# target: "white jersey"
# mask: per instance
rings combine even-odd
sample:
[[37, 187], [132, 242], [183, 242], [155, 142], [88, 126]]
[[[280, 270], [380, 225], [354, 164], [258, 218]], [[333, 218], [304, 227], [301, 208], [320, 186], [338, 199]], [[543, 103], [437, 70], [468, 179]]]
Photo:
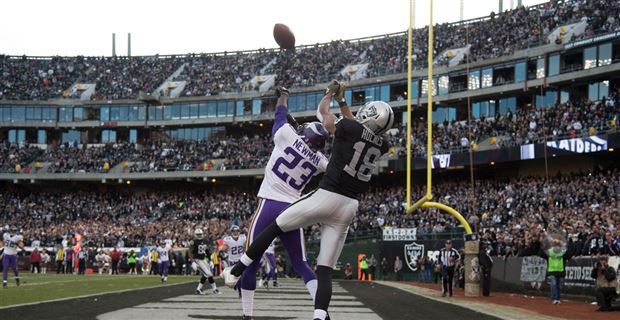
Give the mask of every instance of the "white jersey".
[[227, 255], [228, 255], [228, 263], [234, 263], [238, 262], [245, 252], [245, 245], [246, 237], [244, 234], [240, 234], [236, 241], [232, 236], [228, 236], [224, 237], [223, 242], [227, 245], [228, 249]]
[[325, 171], [329, 160], [320, 152], [313, 152], [298, 135], [290, 124], [284, 124], [274, 133], [274, 147], [267, 165], [265, 171], [264, 179], [258, 193], [258, 197], [288, 203], [293, 203], [299, 199], [304, 188], [313, 176]]
[[275, 242], [276, 240], [274, 239], [266, 250], [265, 253], [272, 254], [270, 255], [275, 255]]
[[162, 262], [169, 261], [169, 248], [167, 247], [157, 247], [158, 257], [158, 259]]
[[12, 235], [7, 232], [3, 234], [4, 250], [4, 254], [7, 255], [17, 255], [18, 243], [23, 240], [23, 236], [19, 235]]

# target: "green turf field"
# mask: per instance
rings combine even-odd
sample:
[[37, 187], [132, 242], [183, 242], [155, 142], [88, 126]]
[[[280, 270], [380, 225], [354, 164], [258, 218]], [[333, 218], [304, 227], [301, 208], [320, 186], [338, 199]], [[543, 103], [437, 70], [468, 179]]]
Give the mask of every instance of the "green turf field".
[[[39, 274], [21, 273], [21, 285], [17, 287], [13, 278], [10, 275], [8, 283], [10, 285], [5, 289], [0, 289], [0, 307], [18, 304], [38, 302], [62, 298], [66, 298], [92, 294], [105, 293], [123, 290], [146, 288], [156, 286], [162, 286], [159, 276], [123, 275], [91, 275], [79, 276], [75, 275]], [[169, 276], [167, 284], [174, 284], [198, 281], [199, 277], [189, 276]]]

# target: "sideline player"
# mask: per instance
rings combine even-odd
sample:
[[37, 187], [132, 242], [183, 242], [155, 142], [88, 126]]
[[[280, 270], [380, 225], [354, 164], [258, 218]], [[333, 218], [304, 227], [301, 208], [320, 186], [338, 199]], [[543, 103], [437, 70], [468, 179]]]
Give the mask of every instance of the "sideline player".
[[4, 251], [2, 261], [3, 266], [2, 275], [2, 284], [3, 288], [7, 288], [7, 281], [9, 268], [12, 268], [15, 276], [16, 285], [19, 286], [20, 284], [20, 280], [17, 267], [17, 248], [24, 249], [23, 236], [18, 234], [19, 233], [16, 227], [12, 226], [10, 229], [5, 227], [5, 231], [3, 235], [3, 238], [0, 244], [0, 247], [4, 247]]
[[158, 264], [161, 281], [163, 283], [167, 282], [168, 277], [168, 273], [170, 265], [170, 260], [169, 260], [171, 248], [164, 241], [160, 241], [159, 245], [156, 249], [158, 256]]
[[[253, 243], [258, 235], [277, 218], [286, 207], [299, 200], [301, 193], [312, 177], [326, 170], [328, 159], [320, 152], [324, 147], [329, 135], [321, 123], [313, 122], [298, 126], [295, 120], [288, 113], [287, 105], [289, 93], [286, 88], [280, 87], [275, 91], [278, 98], [272, 131], [274, 147], [265, 170], [265, 176], [258, 193], [259, 203], [253, 218], [249, 234], [249, 244]], [[302, 277], [311, 296], [314, 301], [317, 285], [316, 276], [306, 261], [305, 245], [303, 235], [303, 230], [299, 228], [293, 228], [279, 235], [280, 241], [288, 253], [294, 270]], [[253, 300], [256, 287], [256, 272], [259, 266], [259, 259], [253, 259], [257, 261], [249, 265], [241, 280], [242, 298], [244, 319], [251, 319], [253, 315]], [[287, 123], [287, 119], [294, 124]]]
[[202, 289], [207, 279], [212, 288], [212, 292], [215, 294], [220, 294], [212, 275], [211, 268], [204, 258], [210, 257], [209, 245], [207, 240], [204, 239], [204, 234], [202, 229], [198, 228], [194, 232], [195, 238], [190, 243], [189, 257], [191, 261], [195, 262], [197, 270], [200, 272], [201, 276], [196, 292], [198, 295], [204, 295], [205, 293]]
[[[317, 116], [327, 130], [335, 136], [332, 153], [326, 173], [321, 180], [319, 188], [288, 207], [256, 238], [241, 259], [232, 269], [223, 270], [226, 285], [234, 285], [245, 269], [262, 255], [274, 238], [286, 232], [318, 223], [321, 223], [321, 236], [320, 251], [317, 261], [317, 273], [318, 285], [315, 303], [314, 319], [324, 320], [327, 316], [327, 311], [332, 295], [332, 272], [343, 247], [347, 235], [348, 227], [358, 209], [358, 196], [368, 190], [372, 174], [376, 167], [379, 158], [389, 150], [389, 143], [382, 135], [393, 126], [394, 117], [392, 109], [386, 102], [374, 101], [362, 106], [354, 117], [344, 99], [344, 86], [335, 81], [329, 85], [317, 111]], [[335, 97], [340, 105], [343, 118], [339, 119], [329, 111], [331, 100]]]

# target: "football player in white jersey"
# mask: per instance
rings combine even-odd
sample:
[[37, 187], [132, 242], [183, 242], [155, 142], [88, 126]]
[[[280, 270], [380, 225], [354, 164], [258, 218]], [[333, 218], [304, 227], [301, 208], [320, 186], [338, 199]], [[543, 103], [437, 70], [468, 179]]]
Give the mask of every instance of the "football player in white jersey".
[[[288, 112], [287, 106], [289, 93], [286, 88], [280, 87], [275, 91], [278, 98], [272, 131], [274, 147], [265, 170], [265, 176], [258, 193], [260, 201], [252, 220], [248, 244], [252, 243], [259, 234], [276, 219], [285, 208], [299, 200], [304, 189], [312, 178], [327, 169], [328, 159], [321, 152], [329, 135], [323, 125], [317, 122], [307, 123], [300, 127]], [[314, 299], [317, 286], [316, 276], [306, 261], [305, 245], [302, 228], [298, 228], [282, 234], [279, 237], [282, 245], [287, 251], [295, 272], [302, 277], [312, 298]], [[255, 263], [248, 267], [241, 280], [241, 287], [244, 319], [252, 319], [253, 313], [253, 299], [256, 286], [256, 272], [259, 266], [259, 258]]]
[[5, 231], [3, 235], [2, 241], [0, 243], [0, 247], [4, 247], [4, 252], [2, 260], [3, 268], [2, 280], [2, 284], [3, 288], [7, 288], [7, 281], [9, 268], [12, 268], [14, 273], [17, 286], [20, 286], [20, 281], [17, 266], [17, 256], [18, 248], [24, 249], [23, 238], [19, 233], [16, 227], [9, 228], [5, 227]]
[[168, 272], [170, 265], [170, 254], [171, 248], [162, 240], [157, 248], [159, 272], [162, 284], [163, 283], [167, 282]]
[[227, 253], [227, 260], [226, 262], [227, 266], [231, 266], [238, 262], [240, 258], [245, 252], [245, 246], [246, 238], [245, 234], [241, 234], [241, 230], [239, 226], [233, 225], [230, 230], [230, 235], [224, 237], [223, 241], [224, 243], [221, 249]]

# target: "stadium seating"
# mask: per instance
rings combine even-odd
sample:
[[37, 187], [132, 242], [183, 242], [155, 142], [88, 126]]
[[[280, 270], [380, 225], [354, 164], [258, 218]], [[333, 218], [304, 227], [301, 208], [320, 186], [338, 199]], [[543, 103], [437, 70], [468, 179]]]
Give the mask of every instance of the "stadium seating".
[[[187, 81], [182, 96], [202, 96], [256, 90], [249, 82], [254, 76], [264, 74], [277, 74], [277, 85], [301, 87], [326, 82], [333, 78], [349, 80], [340, 73], [346, 66], [361, 63], [368, 63], [367, 77], [406, 72], [407, 49], [406, 32], [383, 36], [332, 42], [298, 47], [295, 55], [289, 53], [263, 49], [245, 52], [213, 54], [112, 58], [88, 57], [70, 57], [36, 58], [0, 56], [0, 99], [21, 100], [42, 100], [61, 97], [78, 97], [80, 93], [69, 90], [74, 83], [96, 83], [96, 89], [92, 99], [115, 99], [136, 98], [140, 92], [166, 95], [166, 92], [154, 92], [185, 63], [183, 71], [174, 80]], [[511, 54], [518, 50], [545, 44], [549, 41], [547, 36], [560, 26], [581, 21], [587, 21], [585, 32], [570, 41], [616, 30], [620, 25], [620, 3], [611, 0], [597, 1], [570, 0], [566, 1], [553, 1], [527, 8], [523, 7], [486, 17], [460, 22], [440, 24], [435, 27], [435, 56], [450, 49], [461, 48], [471, 45], [469, 56], [460, 62], [484, 60]], [[418, 69], [426, 64], [427, 28], [419, 28], [413, 32], [414, 49], [413, 61]], [[444, 64], [448, 61], [440, 59], [435, 63]]]
[[[183, 243], [191, 238], [193, 229], [201, 225], [211, 237], [217, 238], [226, 233], [231, 223], [247, 226], [258, 201], [252, 192], [215, 193], [182, 191], [167, 191], [138, 193], [94, 192], [31, 192], [11, 190], [0, 194], [0, 224], [18, 225], [23, 229], [26, 241], [41, 240], [44, 245], [51, 245], [66, 236], [78, 233], [97, 245], [113, 246], [120, 242], [127, 246], [137, 246], [155, 241], [164, 237]], [[475, 197], [471, 198], [471, 185], [467, 182], [440, 182], [436, 187], [435, 197], [462, 213], [475, 230], [489, 230], [486, 235], [493, 243], [495, 256], [517, 255], [527, 234], [535, 234], [542, 228], [559, 227], [566, 231], [568, 237], [577, 244], [582, 254], [610, 253], [606, 246], [620, 246], [620, 231], [614, 229], [620, 222], [620, 172], [617, 168], [586, 174], [556, 176], [547, 181], [542, 178], [513, 178], [476, 181]], [[417, 212], [408, 216], [404, 214], [404, 189], [400, 187], [379, 187], [361, 196], [360, 207], [349, 231], [352, 236], [389, 227], [416, 228], [420, 238], [437, 238], [457, 231], [458, 222], [454, 218], [439, 212]], [[606, 232], [611, 234], [612, 241], [601, 242], [602, 247], [592, 240], [604, 239]], [[422, 196], [425, 188], [418, 186], [413, 189], [414, 198]], [[309, 232], [310, 239], [314, 239], [318, 232], [316, 225]], [[474, 212], [470, 209], [474, 202], [479, 211]]]

